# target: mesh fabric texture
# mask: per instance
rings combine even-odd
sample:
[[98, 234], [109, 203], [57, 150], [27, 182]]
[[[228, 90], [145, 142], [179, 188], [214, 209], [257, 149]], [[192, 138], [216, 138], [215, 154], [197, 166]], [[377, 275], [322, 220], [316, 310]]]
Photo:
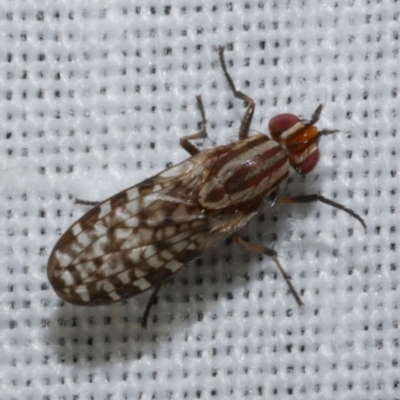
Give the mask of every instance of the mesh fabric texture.
[[[371, 1], [173, 1], [26, 1], [4, 1], [0, 8], [0, 116], [1, 120], [0, 149], [1, 184], [0, 189], [0, 311], [0, 399], [277, 399], [400, 399], [399, 342], [398, 169], [400, 112], [399, 103], [400, 4], [393, 0]], [[203, 149], [235, 140], [245, 105], [233, 97], [219, 65], [217, 47], [224, 44], [228, 68], [238, 88], [253, 98], [257, 105], [251, 133], [268, 131], [268, 119], [285, 111], [308, 118], [320, 103], [325, 106], [318, 126], [342, 131], [320, 140], [321, 159], [316, 169], [305, 178], [295, 175], [279, 189], [282, 196], [320, 193], [351, 208], [366, 218], [367, 233], [356, 220], [323, 204], [265, 206], [240, 235], [250, 240], [274, 248], [306, 305], [300, 310], [271, 260], [228, 242], [205, 254], [164, 285], [151, 312], [147, 330], [141, 329], [140, 320], [150, 293], [120, 303], [91, 309], [62, 303], [47, 281], [47, 259], [60, 234], [89, 209], [75, 204], [73, 199], [102, 200], [188, 157], [178, 139], [199, 130], [200, 117], [195, 98], [200, 93], [207, 113], [209, 139], [196, 142]]]

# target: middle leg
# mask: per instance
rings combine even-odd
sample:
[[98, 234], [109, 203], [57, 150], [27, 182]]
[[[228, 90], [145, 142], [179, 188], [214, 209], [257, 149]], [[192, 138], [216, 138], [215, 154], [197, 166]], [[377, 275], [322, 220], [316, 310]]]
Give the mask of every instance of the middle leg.
[[286, 282], [288, 286], [290, 291], [294, 297], [299, 306], [303, 306], [303, 303], [300, 298], [296, 290], [292, 284], [289, 277], [277, 258], [278, 255], [276, 251], [265, 247], [255, 243], [249, 242], [239, 237], [238, 234], [234, 234], [232, 238], [236, 242], [241, 245], [251, 250], [259, 253], [264, 254], [272, 258]]

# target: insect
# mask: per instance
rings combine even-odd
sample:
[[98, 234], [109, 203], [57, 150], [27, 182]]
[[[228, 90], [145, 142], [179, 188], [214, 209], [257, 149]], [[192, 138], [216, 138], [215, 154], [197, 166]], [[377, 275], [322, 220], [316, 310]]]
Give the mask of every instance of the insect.
[[89, 306], [101, 305], [124, 300], [142, 293], [150, 289], [154, 289], [143, 316], [145, 326], [152, 305], [164, 280], [178, 271], [205, 251], [214, 247], [228, 237], [247, 248], [270, 256], [282, 274], [298, 304], [302, 302], [281, 265], [274, 250], [244, 240], [236, 233], [256, 215], [265, 200], [272, 196], [279, 203], [314, 202], [318, 201], [343, 211], [355, 218], [366, 228], [364, 220], [353, 211], [318, 194], [289, 198], [278, 198], [277, 193], [278, 186], [288, 178], [290, 166], [299, 174], [306, 174], [313, 170], [319, 159], [318, 142], [321, 136], [331, 134], [334, 130], [318, 130], [315, 125], [320, 116], [322, 105], [318, 107], [309, 121], [303, 120], [292, 114], [281, 114], [271, 119], [269, 123], [271, 138], [264, 134], [248, 136], [255, 107], [254, 101], [236, 88], [226, 66], [223, 47], [219, 47], [219, 57], [223, 72], [235, 97], [248, 103], [239, 130], [239, 141], [203, 151], [199, 150], [189, 141], [207, 137], [207, 123], [201, 97], [196, 97], [202, 118], [202, 131], [180, 139], [180, 144], [192, 157], [134, 186], [127, 189], [98, 204], [69, 228], [61, 237], [50, 255], [48, 266], [48, 278], [57, 294], [64, 300], [73, 304]]

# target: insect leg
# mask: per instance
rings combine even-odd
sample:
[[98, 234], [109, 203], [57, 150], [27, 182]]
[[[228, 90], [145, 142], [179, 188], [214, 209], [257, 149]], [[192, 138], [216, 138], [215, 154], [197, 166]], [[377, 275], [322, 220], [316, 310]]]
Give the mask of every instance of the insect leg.
[[239, 138], [244, 139], [248, 137], [249, 132], [255, 108], [254, 100], [242, 92], [237, 90], [233, 81], [227, 69], [225, 60], [224, 55], [224, 47], [220, 45], [219, 50], [219, 56], [222, 69], [230, 87], [235, 97], [240, 99], [248, 103], [245, 113], [242, 119], [239, 131]]
[[75, 197], [74, 204], [76, 204], [90, 206], [95, 206], [101, 202], [97, 201], [89, 201], [76, 198]]
[[300, 307], [304, 305], [300, 298], [297, 292], [291, 282], [289, 277], [283, 268], [279, 261], [277, 257], [278, 255], [276, 251], [272, 249], [267, 248], [258, 244], [249, 242], [244, 240], [236, 234], [232, 237], [235, 242], [247, 248], [256, 252], [264, 254], [272, 258], [285, 280], [288, 286], [290, 291], [294, 296], [296, 301]]
[[202, 130], [194, 134], [182, 137], [180, 140], [180, 144], [189, 154], [194, 155], [200, 152], [200, 150], [191, 143], [188, 141], [198, 139], [203, 139], [207, 137], [208, 136], [206, 128], [207, 122], [205, 115], [204, 107], [202, 101], [201, 96], [196, 96], [197, 103], [202, 117]]
[[150, 298], [146, 306], [146, 308], [142, 318], [142, 322], [141, 323], [142, 327], [146, 329], [147, 325], [148, 316], [152, 306], [156, 303], [156, 299], [159, 292], [162, 286], [162, 283], [157, 283], [154, 288]]
[[366, 231], [367, 228], [366, 223], [362, 217], [352, 210], [338, 203], [326, 198], [323, 196], [316, 194], [306, 195], [296, 197], [286, 198], [279, 198], [275, 201], [278, 203], [282, 203], [286, 204], [293, 203], [306, 203], [315, 202], [319, 201], [332, 207], [343, 211], [359, 221]]

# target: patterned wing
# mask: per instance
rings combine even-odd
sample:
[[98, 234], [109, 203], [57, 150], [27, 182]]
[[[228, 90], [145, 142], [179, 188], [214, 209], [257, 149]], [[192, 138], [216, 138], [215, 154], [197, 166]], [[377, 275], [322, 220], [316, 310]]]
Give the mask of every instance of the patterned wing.
[[216, 245], [246, 223], [253, 216], [237, 212], [224, 214], [208, 215], [198, 202], [199, 192], [212, 164], [205, 154], [200, 152], [198, 157], [193, 157], [139, 184], [119, 193], [96, 206], [73, 225], [61, 238], [55, 247], [49, 259], [48, 274], [49, 280], [60, 297], [69, 302], [82, 305], [98, 305], [123, 300], [143, 292], [173, 274], [204, 251]]

